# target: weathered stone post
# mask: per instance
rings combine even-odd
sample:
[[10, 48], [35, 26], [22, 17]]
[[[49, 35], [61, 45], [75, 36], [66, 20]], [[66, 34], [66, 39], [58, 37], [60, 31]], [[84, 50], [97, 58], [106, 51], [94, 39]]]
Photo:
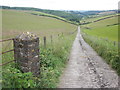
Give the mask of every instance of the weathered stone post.
[[39, 51], [39, 38], [35, 35], [28, 32], [24, 33], [18, 36], [13, 40], [14, 42], [14, 57], [16, 61], [16, 63], [17, 63], [19, 67], [22, 72], [32, 72], [34, 76], [39, 76], [40, 72], [40, 66]]

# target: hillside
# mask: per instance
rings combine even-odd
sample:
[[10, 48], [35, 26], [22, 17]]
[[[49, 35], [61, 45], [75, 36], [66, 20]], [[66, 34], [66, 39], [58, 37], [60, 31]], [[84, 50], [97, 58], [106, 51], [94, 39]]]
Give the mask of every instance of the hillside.
[[[14, 88], [12, 89], [21, 88], [21, 89], [28, 88], [59, 88], [58, 86], [60, 82], [61, 77], [62, 73], [64, 77], [61, 86], [62, 88], [64, 85], [73, 86], [70, 88], [101, 88], [118, 87], [118, 80], [116, 72], [120, 75], [120, 59], [119, 55], [120, 51], [118, 48], [118, 27], [120, 23], [118, 21], [118, 15], [113, 11], [106, 11], [85, 12], [81, 13], [80, 11], [69, 11], [49, 10], [33, 8], [17, 7], [8, 7], [4, 6], [2, 10], [2, 35], [1, 42], [2, 46], [1, 51], [2, 61], [0, 62], [2, 77], [0, 80], [2, 84], [2, 88]], [[81, 22], [88, 22], [88, 23], [77, 26]], [[19, 39], [15, 39], [16, 36], [21, 35]], [[106, 12], [110, 12], [110, 14], [106, 15]], [[36, 39], [35, 35], [37, 35], [39, 38]], [[106, 62], [109, 64], [107, 66]], [[69, 71], [65, 74], [63, 73]]]
[[78, 14], [80, 15], [76, 14], [70, 12], [57, 10], [52, 10], [42, 9], [27, 7], [14, 7], [4, 6], [0, 6], [0, 8], [5, 9], [9, 9], [18, 10], [22, 10], [35, 11], [41, 12], [54, 15], [64, 18], [70, 21], [72, 21], [78, 23], [80, 22], [78, 21], [82, 18], [80, 14]]
[[63, 33], [67, 33], [75, 30], [76, 28], [76, 26], [72, 24], [70, 24], [60, 20], [48, 17], [40, 16], [31, 15], [30, 13], [26, 13], [25, 11], [11, 10], [3, 10], [5, 9], [2, 10], [3, 14], [2, 12], [3, 16], [3, 38], [10, 37], [12, 37], [20, 33], [28, 31], [31, 32], [35, 33], [42, 36], [44, 35], [53, 34], [57, 34], [63, 32]]
[[[76, 33], [77, 26], [58, 19], [44, 16], [36, 15], [34, 15], [30, 14], [34, 12], [30, 11], [22, 10], [17, 10], [3, 9], [2, 12], [3, 17], [2, 18], [2, 39], [14, 38], [24, 32], [31, 32], [38, 36], [39, 38], [39, 44], [36, 44], [39, 46], [35, 46], [35, 45], [33, 42], [34, 46], [31, 46], [37, 49], [37, 52], [33, 49], [30, 52], [32, 52], [31, 55], [33, 55], [33, 53], [37, 53], [37, 55], [38, 56], [40, 56], [39, 60], [37, 64], [38, 65], [39, 62], [40, 66], [40, 76], [37, 78], [35, 77], [31, 71], [22, 73], [24, 72], [19, 69], [20, 68], [16, 68], [17, 64], [13, 62], [16, 60], [14, 56], [16, 52], [15, 51], [14, 44], [12, 40], [4, 42], [1, 42], [2, 46], [2, 61], [0, 64], [1, 65], [3, 70], [1, 71], [2, 73], [2, 80], [0, 79], [3, 88], [50, 88], [57, 88], [57, 83], [59, 82], [59, 78], [62, 73], [63, 68], [64, 68], [66, 63], [68, 59], [72, 44], [75, 37]], [[28, 56], [29, 53], [26, 55], [25, 53], [23, 56], [22, 57]], [[44, 14], [46, 13], [42, 13], [38, 12], [40, 14]], [[11, 51], [6, 53], [3, 53], [7, 51]], [[26, 53], [26, 47], [24, 52]], [[29, 60], [27, 59], [23, 59], [27, 61]], [[36, 62], [36, 59], [34, 59], [34, 62]], [[27, 46], [25, 44], [22, 46]], [[27, 35], [29, 34], [27, 33], [26, 33]], [[33, 58], [35, 57], [30, 57]], [[20, 59], [23, 60], [22, 58]], [[36, 67], [36, 64], [34, 64], [35, 65]], [[46, 36], [46, 40], [45, 38]]]
[[118, 16], [117, 15], [109, 16], [111, 15], [98, 18], [90, 19], [86, 20], [87, 22], [91, 22], [93, 23], [82, 25], [82, 27], [84, 32], [91, 35], [103, 38], [106, 38], [113, 41], [118, 41], [118, 24], [119, 26], [118, 20]]
[[53, 10], [43, 9], [28, 7], [14, 7], [4, 6], [0, 6], [0, 8], [5, 9], [21, 10], [34, 11], [43, 12], [44, 13], [53, 15], [58, 16], [64, 18], [69, 21], [71, 21], [75, 23], [78, 23], [79, 25], [79, 21], [83, 18], [96, 17], [97, 16], [98, 17], [103, 16], [110, 15], [114, 14], [118, 12], [117, 10], [108, 10], [96, 11], [98, 10], [94, 11], [83, 11], [79, 10], [81, 11], [66, 10]]
[[[120, 44], [119, 44], [120, 42], [118, 38], [119, 28], [118, 30], [120, 23], [118, 22], [118, 18], [120, 18], [120, 15], [113, 15], [115, 16], [107, 15], [109, 16], [104, 16], [99, 18], [98, 20], [98, 18], [94, 18], [95, 22], [94, 20], [92, 23], [81, 25], [82, 29], [82, 34], [84, 39], [98, 54], [100, 56], [103, 58], [104, 58], [105, 62], [107, 62], [118, 74], [119, 76], [120, 74], [120, 59], [119, 54], [120, 56], [120, 50], [118, 48]], [[88, 22], [90, 20], [89, 18]], [[91, 19], [92, 21], [92, 18]]]

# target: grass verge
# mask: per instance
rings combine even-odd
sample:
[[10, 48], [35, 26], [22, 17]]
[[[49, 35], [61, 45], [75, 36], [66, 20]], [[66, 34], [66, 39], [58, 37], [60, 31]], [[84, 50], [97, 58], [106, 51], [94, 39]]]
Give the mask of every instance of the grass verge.
[[118, 48], [118, 43], [115, 44], [117, 45], [112, 44], [114, 43], [107, 40], [102, 39], [88, 35], [84, 34], [83, 35], [82, 33], [83, 37], [88, 44], [96, 51], [97, 51], [98, 54], [105, 59], [108, 64], [114, 69], [116, 70], [119, 76], [120, 76], [120, 59], [119, 54], [120, 56], [120, 50]]
[[[63, 68], [64, 68], [66, 63], [68, 59], [69, 54], [73, 41], [75, 37], [76, 33], [73, 34], [65, 36], [63, 35], [60, 35], [53, 43], [49, 42], [48, 41], [47, 46], [45, 49], [44, 47], [41, 43], [40, 48], [40, 68], [41, 72], [40, 77], [36, 78], [37, 77], [33, 77], [32, 73], [28, 72], [29, 73], [23, 73], [18, 69], [13, 66], [15, 66], [14, 63], [8, 64], [10, 65], [3, 66], [2, 74], [3, 74], [2, 84], [3, 88], [56, 88], [59, 81], [59, 78], [62, 73]], [[11, 56], [9, 55], [5, 56], [3, 57], [5, 58], [11, 58]]]

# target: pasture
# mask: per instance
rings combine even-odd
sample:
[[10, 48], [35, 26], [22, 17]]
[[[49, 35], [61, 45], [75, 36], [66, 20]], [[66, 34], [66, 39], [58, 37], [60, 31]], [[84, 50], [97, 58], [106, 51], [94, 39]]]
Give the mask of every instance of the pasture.
[[31, 15], [31, 14], [24, 11], [12, 10], [2, 10], [2, 17], [3, 15], [2, 20], [3, 18], [2, 25], [3, 23], [2, 28], [2, 33], [3, 39], [7, 38], [14, 37], [17, 35], [22, 33], [23, 32], [31, 32], [37, 34], [37, 35], [43, 37], [41, 36], [46, 36], [58, 34], [62, 32], [65, 33], [71, 32], [75, 30], [76, 28], [76, 26], [65, 22], [63, 21], [48, 17], [40, 16]]
[[[57, 19], [49, 17], [33, 15], [31, 15], [31, 13], [27, 11], [13, 10], [4, 10], [3, 8], [2, 13], [3, 17], [1, 18], [3, 19], [2, 24], [2, 39], [13, 38], [23, 33], [24, 32], [31, 32], [38, 36], [40, 39], [40, 46], [39, 44], [40, 50], [40, 61], [41, 73], [39, 78], [37, 78], [33, 77], [31, 73], [23, 73], [17, 68], [15, 68], [15, 63], [12, 62], [2, 67], [3, 69], [2, 74], [3, 72], [2, 85], [3, 83], [3, 88], [29, 88], [27, 87], [34, 88], [47, 88], [45, 87], [51, 88], [56, 87], [58, 82], [59, 82], [59, 76], [61, 75], [62, 71], [65, 66], [66, 62], [67, 62], [71, 47], [73, 42], [76, 35], [77, 26], [74, 25]], [[8, 52], [10, 53], [3, 54], [2, 57], [2, 63], [5, 63], [9, 61], [14, 60], [14, 56], [13, 52]], [[2, 50], [3, 51], [9, 50], [13, 48], [13, 44], [12, 41], [7, 41], [9, 42], [3, 42], [2, 45], [3, 45]], [[46, 48], [44, 48], [43, 37], [46, 36]], [[51, 34], [52, 36], [52, 44], [51, 41]]]
[[112, 41], [118, 41], [118, 23], [119, 25], [118, 21], [118, 17], [113, 17], [99, 21], [88, 24], [82, 26], [83, 30], [82, 28], [83, 32], [85, 32], [87, 34], [94, 36], [96, 36], [100, 38], [105, 38]]
[[119, 16], [115, 17], [113, 17], [105, 19], [95, 22], [88, 24], [86, 24], [81, 26], [82, 32], [83, 37], [88, 44], [92, 46], [90, 47], [94, 47], [93, 48], [101, 57], [105, 59], [105, 60], [111, 67], [117, 71], [118, 75], [120, 75], [120, 56], [119, 58], [120, 50], [118, 48], [119, 43], [118, 34], [118, 30], [119, 24], [118, 19]]

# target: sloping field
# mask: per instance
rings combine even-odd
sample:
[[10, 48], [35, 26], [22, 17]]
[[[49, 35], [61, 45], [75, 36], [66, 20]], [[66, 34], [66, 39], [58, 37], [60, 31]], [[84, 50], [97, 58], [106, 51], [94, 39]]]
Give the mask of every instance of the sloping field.
[[[113, 69], [117, 71], [118, 75], [120, 75], [120, 56], [119, 58], [120, 50], [118, 48], [119, 43], [118, 36], [118, 28], [120, 24], [118, 21], [118, 17], [120, 17], [120, 16], [116, 17], [113, 17], [105, 19], [95, 22], [88, 24], [82, 25], [83, 36], [86, 42], [96, 51], [97, 51], [97, 52], [101, 57], [105, 59], [105, 60]], [[85, 33], [87, 34], [84, 34]]]
[[103, 38], [106, 38], [113, 41], [118, 41], [118, 25], [119, 25], [118, 21], [118, 17], [112, 17], [110, 18], [104, 19], [96, 22], [84, 25], [82, 26], [84, 27], [82, 27], [85, 33], [95, 36]]
[[110, 15], [106, 15], [104, 16], [100, 15], [102, 16], [96, 15], [94, 15], [89, 18], [85, 18], [81, 20], [82, 24], [84, 22], [88, 23], [86, 22], [93, 22], [98, 20], [105, 19], [113, 17], [116, 17], [118, 15], [120, 15], [120, 14], [114, 14]]
[[[3, 88], [56, 88], [57, 84], [59, 81], [59, 76], [60, 76], [65, 65], [68, 59], [69, 53], [74, 39], [76, 34], [76, 31], [74, 34], [73, 32], [77, 29], [75, 25], [56, 19], [48, 17], [40, 16], [36, 15], [32, 15], [26, 11], [8, 10], [3, 10], [3, 30], [2, 28], [3, 39], [9, 38], [13, 38], [23, 32], [28, 32], [26, 31], [32, 32], [36, 34], [40, 37], [40, 54], [39, 52], [40, 60], [40, 77], [37, 78], [32, 76], [32, 73], [22, 73], [19, 69], [14, 67], [15, 66], [16, 66], [14, 62], [13, 63], [14, 58], [14, 54], [13, 52], [9, 52], [2, 55], [2, 61], [0, 64], [4, 65], [3, 66], [2, 69], [2, 81], [1, 79]], [[13, 49], [13, 45], [12, 40], [11, 41], [5, 42], [2, 43], [2, 52], [7, 51]], [[43, 36], [46, 36], [46, 45], [45, 45], [43, 40]], [[8, 62], [12, 62], [10, 63], [8, 65]], [[50, 37], [52, 34], [52, 40], [51, 37]]]
[[74, 31], [75, 31], [76, 27], [75, 25], [70, 24], [63, 21], [48, 17], [40, 16], [38, 16], [32, 15], [23, 11], [11, 10], [3, 10], [2, 13], [3, 18], [2, 16], [3, 21], [2, 24], [3, 24], [2, 26], [2, 30], [3, 38], [6, 38], [13, 37], [23, 32], [28, 32], [26, 31], [32, 32], [40, 36], [42, 36], [46, 35], [46, 36], [50, 35], [54, 35], [60, 33], [68, 33]]

